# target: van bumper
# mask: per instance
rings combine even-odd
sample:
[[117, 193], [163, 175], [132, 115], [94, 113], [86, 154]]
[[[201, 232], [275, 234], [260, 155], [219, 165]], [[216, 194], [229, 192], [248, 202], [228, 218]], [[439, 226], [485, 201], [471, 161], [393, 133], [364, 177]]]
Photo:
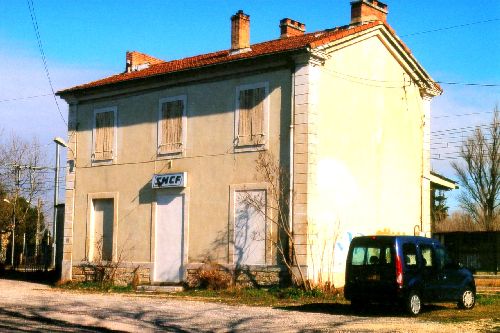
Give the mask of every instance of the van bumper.
[[371, 301], [384, 303], [387, 302], [397, 302], [404, 299], [405, 295], [404, 290], [398, 286], [363, 286], [352, 284], [346, 284], [344, 287], [344, 296], [347, 300], [358, 299]]

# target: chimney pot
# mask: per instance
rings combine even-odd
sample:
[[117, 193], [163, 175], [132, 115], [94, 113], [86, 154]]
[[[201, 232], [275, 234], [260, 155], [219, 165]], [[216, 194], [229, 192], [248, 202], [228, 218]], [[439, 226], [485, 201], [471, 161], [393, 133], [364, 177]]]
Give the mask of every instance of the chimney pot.
[[388, 7], [386, 4], [381, 2], [377, 0], [357, 0], [351, 2], [351, 24], [360, 24], [364, 22], [371, 21], [380, 20], [384, 22], [387, 22]]
[[289, 18], [285, 18], [280, 21], [280, 38], [286, 38], [288, 37], [304, 35], [305, 31], [305, 24], [302, 23], [291, 19]]
[[250, 16], [246, 14], [240, 9], [236, 14], [231, 17], [231, 50], [234, 52], [244, 52], [250, 50]]

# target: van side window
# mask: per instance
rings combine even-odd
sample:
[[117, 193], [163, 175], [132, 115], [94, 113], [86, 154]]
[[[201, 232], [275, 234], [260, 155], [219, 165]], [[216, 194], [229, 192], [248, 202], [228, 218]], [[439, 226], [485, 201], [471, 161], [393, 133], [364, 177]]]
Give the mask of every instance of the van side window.
[[428, 268], [433, 266], [433, 264], [432, 247], [427, 245], [421, 245], [420, 248], [421, 248], [422, 262], [422, 266]]
[[438, 269], [442, 270], [443, 269], [448, 266], [451, 265], [452, 261], [450, 257], [448, 255], [445, 249], [441, 247], [437, 247], [436, 250], [436, 262]]
[[403, 254], [406, 267], [411, 268], [416, 268], [417, 264], [417, 253], [415, 244], [409, 243], [405, 243], [407, 244], [403, 244]]

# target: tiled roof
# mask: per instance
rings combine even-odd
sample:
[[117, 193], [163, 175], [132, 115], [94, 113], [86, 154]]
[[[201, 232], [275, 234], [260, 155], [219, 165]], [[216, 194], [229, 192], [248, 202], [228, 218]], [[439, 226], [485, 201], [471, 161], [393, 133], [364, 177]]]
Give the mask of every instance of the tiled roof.
[[[193, 69], [245, 59], [308, 48], [315, 48], [371, 28], [380, 25], [384, 25], [394, 34], [393, 30], [386, 24], [381, 21], [375, 21], [354, 27], [348, 26], [306, 34], [299, 36], [283, 38], [269, 41], [252, 45], [250, 51], [237, 54], [231, 54], [231, 50], [226, 50], [170, 61], [153, 64], [148, 68], [137, 71], [122, 73], [64, 90], [59, 91], [58, 94], [62, 94], [82, 90], [89, 88], [111, 85], [116, 83], [123, 82], [191, 69]], [[409, 53], [409, 49], [400, 41], [405, 50]]]

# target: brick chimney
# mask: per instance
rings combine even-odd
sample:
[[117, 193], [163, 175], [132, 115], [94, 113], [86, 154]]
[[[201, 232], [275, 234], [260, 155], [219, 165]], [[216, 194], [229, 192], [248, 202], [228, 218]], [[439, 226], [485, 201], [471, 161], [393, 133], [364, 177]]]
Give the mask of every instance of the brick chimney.
[[160, 63], [165, 61], [153, 57], [143, 53], [135, 51], [130, 51], [132, 52], [126, 51], [126, 73], [140, 70], [147, 68], [151, 65]]
[[250, 16], [245, 14], [241, 9], [236, 14], [231, 17], [231, 52], [236, 53], [245, 52], [250, 50]]
[[280, 21], [280, 31], [281, 33], [280, 38], [286, 38], [288, 37], [304, 35], [305, 31], [305, 24], [293, 20], [288, 18], [285, 18]]
[[380, 20], [386, 23], [388, 11], [388, 6], [380, 1], [374, 0], [357, 0], [351, 2], [351, 24], [358, 24], [369, 21]]

